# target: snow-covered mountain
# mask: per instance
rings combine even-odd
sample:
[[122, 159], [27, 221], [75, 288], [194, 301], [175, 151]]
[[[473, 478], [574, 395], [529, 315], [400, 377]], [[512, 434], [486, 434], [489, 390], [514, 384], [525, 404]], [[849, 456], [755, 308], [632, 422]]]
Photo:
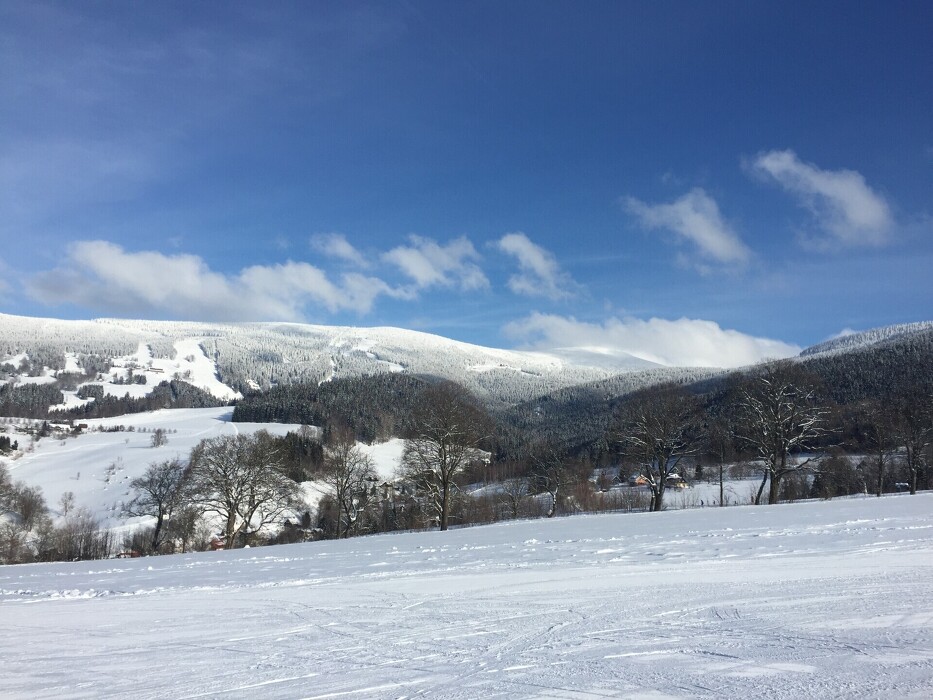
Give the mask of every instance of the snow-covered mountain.
[[799, 355], [803, 357], [826, 353], [857, 350], [879, 343], [915, 334], [933, 330], [933, 321], [899, 324], [857, 332], [846, 333], [840, 336], [806, 348]]
[[[70, 373], [79, 384], [101, 384], [105, 395], [144, 397], [163, 379], [181, 379], [225, 401], [251, 391], [294, 382], [323, 382], [339, 378], [397, 372], [440, 377], [460, 383], [488, 402], [512, 405], [573, 387], [605, 381], [625, 374], [626, 385], [642, 386], [670, 379], [682, 381], [685, 369], [663, 367], [623, 352], [600, 347], [565, 347], [546, 352], [513, 351], [484, 347], [421, 332], [389, 327], [344, 327], [289, 323], [202, 323], [107, 319], [85, 320], [41, 319], [0, 314], [0, 381], [42, 384]], [[799, 357], [803, 358], [847, 352], [933, 330], [933, 322], [919, 322], [854, 333], [807, 348]], [[89, 399], [76, 396], [75, 388], [64, 392], [66, 409]]]
[[522, 401], [566, 387], [607, 378], [620, 373], [659, 367], [624, 353], [597, 352], [587, 348], [565, 348], [551, 353], [504, 350], [477, 346], [421, 332], [385, 327], [370, 328], [336, 327], [288, 323], [260, 323], [224, 324], [103, 319], [80, 321], [29, 318], [0, 314], [0, 368], [6, 363], [10, 378], [23, 366], [31, 376], [20, 381], [52, 381], [62, 372], [96, 374], [91, 380], [105, 384], [106, 391], [123, 395], [129, 383], [144, 375], [147, 381], [130, 392], [143, 393], [162, 378], [178, 377], [223, 399], [236, 398], [240, 393], [280, 383], [328, 381], [335, 378], [392, 372], [437, 376], [457, 381], [487, 399], [505, 402]]

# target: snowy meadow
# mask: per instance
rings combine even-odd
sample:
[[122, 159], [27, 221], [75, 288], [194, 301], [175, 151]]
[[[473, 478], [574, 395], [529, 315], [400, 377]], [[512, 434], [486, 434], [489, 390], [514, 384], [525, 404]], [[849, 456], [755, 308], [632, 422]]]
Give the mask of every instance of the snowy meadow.
[[933, 494], [754, 507], [710, 508], [655, 513], [595, 515], [508, 523], [450, 531], [387, 535], [264, 548], [123, 560], [0, 567], [1, 696], [12, 698], [246, 698], [449, 698], [516, 697], [557, 698], [780, 697], [927, 698], [933, 690]]

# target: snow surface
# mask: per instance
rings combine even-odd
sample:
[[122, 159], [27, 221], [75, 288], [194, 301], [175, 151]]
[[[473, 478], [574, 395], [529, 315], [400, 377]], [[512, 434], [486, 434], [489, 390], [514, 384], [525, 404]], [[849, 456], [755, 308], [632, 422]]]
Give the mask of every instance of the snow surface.
[[140, 559], [0, 567], [0, 654], [4, 660], [0, 694], [3, 698], [458, 698], [503, 697], [562, 698], [929, 698], [933, 692], [933, 494], [758, 507], [712, 508], [627, 515], [614, 514], [515, 522], [452, 531], [389, 535], [267, 548]]
[[135, 375], [146, 375], [147, 385], [124, 385], [104, 384], [106, 394], [121, 397], [127, 394], [134, 398], [146, 397], [160, 382], [179, 376], [186, 382], [203, 390], [222, 400], [229, 400], [243, 398], [241, 394], [219, 381], [215, 361], [207, 357], [198, 338], [188, 338], [174, 342], [174, 358], [154, 358], [149, 344], [139, 343], [136, 353], [114, 359], [113, 365], [117, 370], [116, 375], [123, 379], [128, 379], [128, 371], [131, 367]]
[[[166, 409], [111, 418], [86, 420], [89, 432], [65, 439], [44, 438], [35, 443], [33, 449], [14, 460], [0, 459], [8, 468], [13, 478], [41, 488], [53, 515], [57, 515], [58, 501], [63, 493], [70, 491], [75, 494], [75, 506], [88, 508], [109, 527], [147, 523], [149, 518], [124, 520], [120, 516], [122, 505], [132, 499], [128, 482], [144, 473], [148, 465], [179, 457], [184, 460], [200, 440], [239, 433], [250, 434], [262, 428], [279, 436], [302, 427], [294, 424], [231, 423], [233, 408], [227, 407], [202, 409]], [[167, 431], [167, 444], [156, 448], [151, 447], [151, 431], [160, 428]], [[120, 426], [132, 428], [134, 432], [93, 432], [95, 428]], [[25, 443], [29, 438], [19, 435], [20, 442]]]
[[406, 441], [397, 437], [385, 442], [369, 445], [358, 443], [359, 448], [371, 457], [376, 473], [381, 480], [393, 480], [399, 468]]

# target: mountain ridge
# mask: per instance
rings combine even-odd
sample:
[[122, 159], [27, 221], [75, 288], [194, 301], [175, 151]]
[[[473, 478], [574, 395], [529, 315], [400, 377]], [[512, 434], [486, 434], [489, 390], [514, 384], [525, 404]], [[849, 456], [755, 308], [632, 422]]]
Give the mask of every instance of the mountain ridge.
[[[592, 386], [626, 376], [625, 386], [681, 379], [700, 368], [665, 367], [610, 348], [566, 347], [546, 351], [510, 350], [480, 346], [421, 331], [386, 326], [360, 327], [277, 322], [222, 323], [104, 318], [85, 320], [69, 320], [0, 314], [0, 366], [7, 365], [9, 383], [15, 380], [10, 364], [28, 367], [29, 378], [21, 371], [21, 381], [32, 383], [53, 382], [60, 374], [85, 374], [87, 383], [104, 383], [106, 392], [122, 396], [132, 380], [149, 387], [168, 377], [188, 382], [225, 401], [282, 384], [326, 382], [336, 379], [398, 372], [448, 379], [462, 384], [484, 400], [499, 405], [513, 405], [577, 387]], [[860, 349], [933, 329], [933, 321], [881, 327], [820, 343], [802, 350], [799, 360]], [[132, 388], [132, 396], [147, 394], [151, 389]], [[717, 372], [716, 368], [701, 368], [703, 375]]]

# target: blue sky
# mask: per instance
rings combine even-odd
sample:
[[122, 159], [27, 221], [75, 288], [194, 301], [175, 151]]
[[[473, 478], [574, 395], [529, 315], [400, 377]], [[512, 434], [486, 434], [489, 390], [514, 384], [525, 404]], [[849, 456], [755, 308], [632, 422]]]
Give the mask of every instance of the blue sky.
[[324, 324], [397, 325], [497, 347], [593, 346], [618, 349], [667, 362], [735, 363], [793, 351], [843, 331], [933, 318], [933, 4], [926, 2], [761, 2], [28, 3], [0, 0], [0, 307], [9, 313], [70, 318], [109, 316], [206, 320], [298, 320]]

